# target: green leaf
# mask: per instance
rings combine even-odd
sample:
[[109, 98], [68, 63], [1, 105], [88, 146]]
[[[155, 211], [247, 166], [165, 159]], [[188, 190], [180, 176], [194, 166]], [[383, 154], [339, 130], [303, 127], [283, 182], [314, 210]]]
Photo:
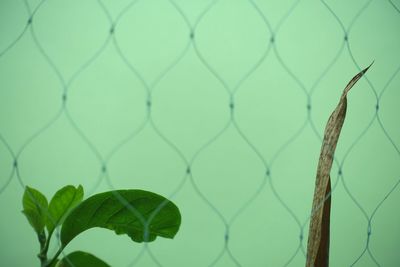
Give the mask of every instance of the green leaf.
[[57, 258], [53, 263], [49, 264], [51, 265], [46, 267], [54, 267], [58, 266], [59, 261]]
[[23, 209], [22, 211], [35, 231], [39, 234], [44, 230], [46, 219], [47, 214], [48, 204], [46, 197], [36, 189], [26, 186], [25, 191], [23, 197]]
[[[144, 228], [140, 216], [146, 221], [156, 209], [161, 208], [150, 222], [147, 242], [154, 241], [157, 236], [168, 238], [173, 238], [179, 229], [181, 221], [181, 216], [179, 210], [175, 204], [161, 196], [151, 192], [131, 189], [133, 190], [119, 190], [106, 192], [95, 195], [82, 202], [68, 215], [63, 224], [61, 231], [61, 243], [64, 247], [74, 238], [82, 232], [91, 228], [98, 227], [114, 230], [118, 234], [126, 234], [135, 242], [144, 242]], [[119, 200], [123, 200], [124, 204]], [[137, 213], [141, 214], [138, 217]]]
[[111, 267], [108, 264], [91, 254], [86, 252], [79, 251], [75, 251], [75, 252], [70, 253], [57, 263], [55, 267]]
[[48, 215], [46, 223], [47, 228], [49, 233], [52, 233], [57, 226], [61, 225], [68, 213], [82, 201], [83, 197], [83, 189], [80, 184], [76, 189], [73, 185], [68, 185], [57, 191], [51, 200], [49, 206], [48, 211]]

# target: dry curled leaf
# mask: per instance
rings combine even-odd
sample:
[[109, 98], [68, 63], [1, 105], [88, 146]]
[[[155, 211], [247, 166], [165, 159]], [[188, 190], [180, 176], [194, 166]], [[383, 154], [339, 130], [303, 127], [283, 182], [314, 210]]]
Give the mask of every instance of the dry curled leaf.
[[333, 157], [341, 130], [345, 119], [347, 104], [347, 93], [366, 72], [372, 64], [360, 72], [348, 83], [343, 92], [339, 102], [329, 119], [326, 126], [318, 164], [312, 209], [307, 249], [307, 254], [306, 267], [329, 267], [329, 238], [331, 198], [331, 188], [330, 173], [333, 161]]

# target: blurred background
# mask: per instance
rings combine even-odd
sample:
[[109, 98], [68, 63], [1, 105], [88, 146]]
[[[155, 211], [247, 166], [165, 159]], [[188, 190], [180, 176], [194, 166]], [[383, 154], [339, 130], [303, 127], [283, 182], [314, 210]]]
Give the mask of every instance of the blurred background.
[[[139, 188], [156, 192], [168, 197], [178, 205], [182, 214], [182, 226], [174, 241], [160, 238], [146, 246], [132, 242], [127, 236], [116, 236], [111, 231], [96, 229], [85, 232], [67, 247], [65, 251], [83, 250], [94, 254], [114, 266], [304, 266], [308, 227], [317, 163], [325, 124], [348, 81], [361, 69], [376, 61], [365, 77], [361, 79], [349, 94], [347, 116], [339, 141], [331, 174], [333, 188], [331, 222], [331, 266], [400, 266], [400, 217], [399, 208], [400, 150], [400, 73], [400, 1], [355, 0], [351, 1], [283, 0], [212, 0], [81, 1], [75, 0], [0, 0], [0, 7], [0, 266], [39, 266], [37, 238], [22, 214], [22, 196], [25, 184], [38, 189], [50, 199], [56, 190], [67, 184], [83, 185], [86, 197], [98, 192], [123, 188]], [[53, 242], [50, 253], [57, 251], [57, 242]]]

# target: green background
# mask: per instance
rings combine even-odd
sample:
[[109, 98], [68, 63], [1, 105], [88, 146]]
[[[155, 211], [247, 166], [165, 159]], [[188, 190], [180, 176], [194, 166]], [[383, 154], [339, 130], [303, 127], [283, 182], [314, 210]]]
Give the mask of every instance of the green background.
[[[39, 266], [37, 239], [20, 211], [24, 184], [40, 189], [49, 199], [55, 191], [66, 184], [83, 184], [87, 195], [116, 188], [138, 188], [150, 190], [171, 198], [182, 210], [182, 227], [174, 240], [160, 239], [146, 247], [105, 230], [96, 229], [85, 232], [67, 247], [66, 252], [78, 249], [93, 253], [114, 266], [304, 266], [309, 214], [312, 200], [315, 173], [324, 126], [345, 85], [361, 69], [376, 60], [371, 69], [349, 94], [348, 112], [336, 153], [337, 160], [332, 170], [333, 193], [331, 231], [331, 266], [400, 266], [400, 235], [399, 190], [396, 186], [400, 178], [399, 76], [400, 18], [400, 1], [297, 1], [191, 0], [93, 1], [63, 0], [31, 1], [0, 0], [0, 242], [0, 266]], [[224, 235], [229, 227], [229, 241], [225, 247]], [[151, 110], [145, 105], [151, 95]], [[58, 244], [52, 244], [51, 253], [55, 252]], [[228, 108], [231, 100], [234, 104], [233, 112]], [[368, 221], [372, 226], [368, 241]], [[26, 24], [33, 11], [32, 24]], [[112, 23], [115, 27], [114, 33], [109, 33]], [[304, 240], [298, 239], [303, 230]], [[12, 167], [15, 159], [19, 167]], [[190, 166], [191, 176], [185, 172]]]

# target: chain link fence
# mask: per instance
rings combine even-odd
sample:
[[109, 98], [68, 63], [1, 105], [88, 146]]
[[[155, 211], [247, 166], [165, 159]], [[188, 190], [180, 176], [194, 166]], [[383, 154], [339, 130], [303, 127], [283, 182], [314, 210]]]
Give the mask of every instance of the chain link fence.
[[[25, 184], [38, 188], [48, 196], [66, 184], [83, 184], [86, 196], [116, 188], [139, 188], [157, 192], [172, 199], [181, 209], [183, 226], [174, 240], [160, 240], [147, 244], [134, 244], [127, 238], [91, 229], [66, 250], [80, 249], [94, 253], [114, 266], [305, 266], [307, 234], [316, 168], [324, 126], [346, 83], [360, 70], [375, 60], [373, 67], [350, 93], [347, 118], [338, 145], [332, 179], [331, 266], [399, 266], [400, 216], [398, 211], [400, 174], [399, 128], [400, 44], [400, 1], [349, 1], [297, 0], [291, 1], [215, 0], [207, 1], [161, 0], [123, 1], [1, 0], [0, 5], [0, 140], [1, 257], [1, 266], [25, 266], [36, 264], [36, 240], [20, 212], [22, 195]], [[57, 244], [52, 244], [52, 252], [57, 251]]]

